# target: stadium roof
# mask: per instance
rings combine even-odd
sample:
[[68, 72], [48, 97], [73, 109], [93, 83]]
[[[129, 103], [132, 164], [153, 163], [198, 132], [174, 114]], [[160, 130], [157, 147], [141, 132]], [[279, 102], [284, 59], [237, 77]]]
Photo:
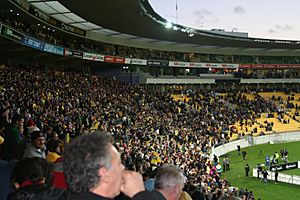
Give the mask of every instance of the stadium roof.
[[[292, 55], [299, 56], [300, 41], [274, 40], [255, 38], [238, 37], [221, 35], [207, 31], [197, 31], [193, 30], [192, 36], [188, 29], [182, 32], [182, 26], [178, 26], [167, 29], [163, 24], [168, 22], [154, 11], [147, 0], [113, 0], [107, 1], [83, 0], [26, 0], [33, 6], [54, 18], [70, 25], [86, 30], [88, 38], [98, 38], [94, 35], [100, 35], [105, 36], [105, 41], [118, 44], [148, 48], [155, 48], [165, 50], [172, 50], [209, 53], [237, 54], [252, 55]], [[141, 43], [145, 45], [136, 45]]]
[[[280, 43], [271, 43], [247, 41], [242, 38], [238, 40], [233, 40], [234, 37], [221, 37], [218, 35], [213, 35], [209, 36], [204, 34], [197, 36], [189, 37], [188, 34], [180, 31], [169, 30], [146, 15], [146, 11], [157, 19], [164, 20], [159, 15], [155, 13], [150, 5], [146, 0], [130, 0], [124, 1], [116, 0], [104, 1], [84, 0], [86, 1], [78, 0], [59, 0], [59, 2], [72, 11], [86, 20], [105, 28], [121, 33], [158, 40], [185, 43], [214, 46], [233, 47], [243, 47], [248, 48], [252, 47], [259, 48], [274, 48], [278, 49], [287, 48], [299, 48], [300, 44]], [[117, 35], [117, 33], [112, 32], [111, 35]], [[101, 28], [97, 30], [101, 33]], [[265, 39], [260, 41], [266, 41]], [[142, 3], [143, 7], [140, 3]]]

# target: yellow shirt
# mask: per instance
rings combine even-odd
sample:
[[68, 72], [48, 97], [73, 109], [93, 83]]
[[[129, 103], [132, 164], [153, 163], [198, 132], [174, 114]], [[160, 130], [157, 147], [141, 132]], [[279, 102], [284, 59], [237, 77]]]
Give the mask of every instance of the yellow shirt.
[[46, 159], [49, 163], [53, 163], [54, 162], [59, 158], [61, 157], [61, 156], [54, 152], [48, 152]]
[[4, 139], [0, 134], [0, 145], [4, 143]]

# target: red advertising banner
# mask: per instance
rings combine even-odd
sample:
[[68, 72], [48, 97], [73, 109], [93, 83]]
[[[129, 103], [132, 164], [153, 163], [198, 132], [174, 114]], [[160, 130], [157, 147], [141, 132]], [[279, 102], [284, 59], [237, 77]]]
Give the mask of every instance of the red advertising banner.
[[244, 69], [279, 69], [296, 68], [300, 68], [300, 64], [241, 64], [240, 63], [239, 68]]
[[125, 63], [125, 58], [118, 57], [112, 56], [104, 56], [104, 62], [117, 63]]

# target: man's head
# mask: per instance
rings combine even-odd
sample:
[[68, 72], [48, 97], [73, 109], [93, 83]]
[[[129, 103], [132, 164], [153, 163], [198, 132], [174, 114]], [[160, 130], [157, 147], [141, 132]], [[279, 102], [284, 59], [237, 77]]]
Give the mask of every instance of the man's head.
[[120, 155], [110, 142], [111, 138], [109, 134], [104, 132], [97, 132], [81, 136], [77, 138], [68, 145], [66, 147], [64, 153], [64, 170], [70, 190], [77, 192], [92, 192], [108, 198], [113, 198], [119, 194], [123, 179], [122, 174], [125, 167], [121, 164]]
[[184, 186], [184, 176], [181, 170], [177, 167], [173, 165], [168, 164], [164, 164], [162, 167], [161, 166], [155, 176], [155, 186], [154, 184], [155, 189], [162, 193], [165, 197], [168, 200], [178, 200], [181, 194], [182, 190]]
[[47, 143], [47, 150], [50, 152], [54, 152], [60, 154], [61, 152], [60, 144], [59, 140], [49, 140]]
[[43, 149], [45, 144], [45, 138], [42, 132], [38, 131], [35, 131], [31, 133], [31, 140], [33, 145], [38, 149]]
[[50, 166], [48, 162], [45, 159], [37, 157], [34, 157], [30, 158], [25, 158], [17, 162], [15, 166], [11, 176], [12, 182], [17, 189], [28, 185], [32, 185], [44, 183], [46, 179], [50, 176]]
[[12, 118], [12, 124], [15, 124], [18, 129], [19, 129], [22, 134], [23, 132], [24, 120], [22, 116], [18, 114], [15, 114]]

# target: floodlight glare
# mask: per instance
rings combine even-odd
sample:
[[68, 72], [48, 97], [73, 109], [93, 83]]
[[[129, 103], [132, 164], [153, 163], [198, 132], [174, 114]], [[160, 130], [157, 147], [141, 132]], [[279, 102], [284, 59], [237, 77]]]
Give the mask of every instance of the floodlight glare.
[[165, 25], [165, 28], [169, 29], [173, 27], [172, 23], [171, 22], [167, 22]]

